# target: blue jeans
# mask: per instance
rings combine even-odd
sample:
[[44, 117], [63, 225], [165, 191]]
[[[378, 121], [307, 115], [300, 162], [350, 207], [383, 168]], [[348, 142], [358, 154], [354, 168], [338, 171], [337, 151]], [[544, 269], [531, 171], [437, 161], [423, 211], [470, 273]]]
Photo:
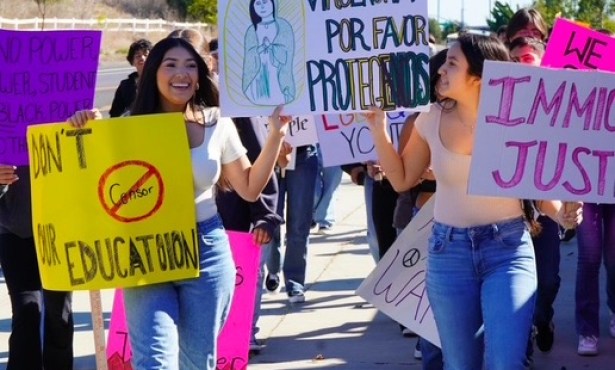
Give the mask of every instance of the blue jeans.
[[606, 274], [607, 305], [611, 311], [615, 311], [615, 204], [606, 204], [584, 203], [583, 208], [583, 221], [579, 226], [577, 231], [578, 257], [575, 299], [576, 303], [575, 316], [578, 335], [599, 337], [599, 313], [600, 299], [599, 291], [600, 265], [604, 263]]
[[441, 349], [427, 340], [421, 337], [419, 337], [420, 346], [422, 358], [422, 370], [444, 370], [442, 351]]
[[468, 228], [456, 228], [435, 222], [430, 240], [426, 282], [429, 298], [442, 344], [444, 361], [447, 370], [475, 370], [485, 368], [491, 370], [515, 370], [528, 368], [526, 353], [535, 305], [536, 273], [534, 253], [530, 236], [522, 217], [493, 224]]
[[[305, 282], [307, 262], [307, 252], [310, 227], [312, 220], [315, 180], [318, 167], [318, 161], [315, 147], [309, 146], [304, 150], [297, 152], [295, 170], [285, 171], [285, 177], [278, 176], [279, 191], [278, 214], [283, 216], [286, 204], [286, 250], [282, 269], [284, 274], [286, 290], [288, 294], [303, 292]], [[268, 273], [277, 274], [281, 271], [281, 248], [280, 227], [274, 231], [273, 241], [267, 263]]]
[[133, 353], [133, 368], [137, 370], [154, 369], [211, 370], [216, 369], [217, 347], [217, 338], [228, 315], [234, 290], [236, 272], [228, 239], [218, 215], [196, 225], [199, 236], [200, 274], [198, 278], [125, 289], [125, 305], [130, 337]]
[[258, 271], [257, 283], [256, 288], [255, 301], [252, 326], [252, 335], [251, 339], [255, 339], [255, 335], [260, 331], [260, 329], [257, 324], [260, 317], [261, 305], [263, 290], [263, 284], [266, 273], [265, 270], [265, 266], [266, 260], [269, 254], [269, 250], [272, 244], [272, 240], [266, 244], [261, 246], [261, 254], [260, 267]]
[[559, 266], [560, 264], [560, 249], [559, 226], [557, 223], [546, 216], [539, 216], [538, 221], [542, 227], [542, 231], [536, 237], [532, 238], [536, 260], [537, 276], [537, 284], [536, 307], [534, 317], [534, 325], [539, 326], [546, 326], [550, 324], [554, 315], [553, 305], [558, 293], [560, 286]]
[[314, 198], [314, 210], [313, 221], [322, 227], [331, 227], [335, 222], [335, 197], [342, 178], [343, 172], [340, 166], [327, 167], [323, 167], [322, 155], [322, 151], [318, 150], [318, 170], [316, 180]]
[[366, 208], [367, 226], [367, 230], [366, 235], [368, 246], [373, 258], [376, 263], [379, 261], [379, 248], [378, 243], [372, 211], [373, 209], [372, 205], [373, 203], [373, 190], [374, 180], [370, 177], [366, 175], [364, 182], [364, 195]]

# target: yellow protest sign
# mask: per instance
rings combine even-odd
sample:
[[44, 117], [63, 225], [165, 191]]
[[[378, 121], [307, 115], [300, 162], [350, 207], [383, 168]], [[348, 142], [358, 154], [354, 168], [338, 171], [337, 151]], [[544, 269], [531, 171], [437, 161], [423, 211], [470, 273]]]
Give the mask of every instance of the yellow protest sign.
[[135, 286], [198, 277], [198, 243], [195, 227], [194, 194], [190, 154], [184, 122], [181, 114], [161, 114], [92, 121], [80, 130], [63, 123], [29, 126], [27, 135], [32, 185], [33, 223], [38, 260], [44, 288], [52, 290], [85, 290]]

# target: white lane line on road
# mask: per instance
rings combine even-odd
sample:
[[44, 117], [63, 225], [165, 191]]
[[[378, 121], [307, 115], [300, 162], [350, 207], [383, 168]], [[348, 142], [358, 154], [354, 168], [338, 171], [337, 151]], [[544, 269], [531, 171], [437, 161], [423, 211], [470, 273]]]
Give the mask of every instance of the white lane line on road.
[[101, 75], [114, 74], [120, 74], [129, 73], [135, 70], [134, 69], [133, 67], [123, 67], [119, 68], [110, 68], [100, 69], [97, 73]]

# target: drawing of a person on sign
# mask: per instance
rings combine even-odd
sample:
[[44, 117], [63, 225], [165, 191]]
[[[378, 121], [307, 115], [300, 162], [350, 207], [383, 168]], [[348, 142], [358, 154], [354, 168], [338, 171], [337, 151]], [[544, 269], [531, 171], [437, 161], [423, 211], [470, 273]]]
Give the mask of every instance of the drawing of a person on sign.
[[294, 100], [296, 91], [293, 73], [294, 39], [293, 27], [285, 19], [276, 16], [276, 0], [250, 0], [249, 8], [251, 23], [246, 31], [244, 39], [244, 54], [242, 88], [245, 95], [254, 105], [276, 105], [290, 102]]

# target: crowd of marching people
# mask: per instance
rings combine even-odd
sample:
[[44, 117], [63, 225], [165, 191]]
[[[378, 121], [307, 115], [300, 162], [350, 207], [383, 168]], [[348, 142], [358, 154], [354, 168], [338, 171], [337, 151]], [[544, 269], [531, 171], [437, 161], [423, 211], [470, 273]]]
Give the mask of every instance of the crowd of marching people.
[[[278, 292], [283, 287], [290, 305], [304, 303], [310, 233], [335, 234], [335, 197], [344, 171], [365, 190], [367, 243], [376, 263], [431, 196], [436, 194], [433, 229], [429, 246], [427, 289], [442, 345], [441, 349], [423, 338], [418, 339], [414, 355], [422, 360], [424, 370], [528, 369], [531, 365], [534, 347], [543, 352], [551, 351], [556, 333], [553, 305], [560, 287], [560, 241], [575, 228], [578, 247], [575, 306], [578, 355], [591, 356], [599, 354], [599, 272], [602, 263], [606, 267], [608, 308], [615, 312], [615, 205], [535, 199], [516, 199], [467, 195], [470, 161], [472, 157], [484, 61], [493, 60], [539, 65], [550, 34], [546, 23], [536, 9], [517, 10], [507, 26], [492, 37], [465, 33], [446, 49], [432, 52], [430, 63], [431, 105], [429, 111], [408, 116], [396, 151], [386, 129], [386, 114], [376, 107], [364, 113], [378, 154], [378, 161], [323, 168], [322, 153], [316, 143], [293, 148], [284, 141], [290, 117], [284, 114], [283, 105], [272, 109], [267, 128], [255, 117], [221, 117], [219, 109], [217, 40], [206, 40], [197, 30], [179, 29], [155, 44], [143, 38], [130, 44], [126, 61], [136, 69], [118, 87], [108, 116], [140, 116], [165, 112], [183, 113], [192, 161], [195, 208], [199, 238], [200, 278], [124, 289], [134, 369], [216, 369], [217, 337], [228, 315], [235, 282], [235, 270], [225, 229], [250, 232], [263, 251], [249, 348], [256, 354], [263, 348], [257, 336], [262, 291]], [[39, 276], [31, 218], [29, 168], [0, 164], [0, 261], [10, 297], [12, 316], [8, 369], [73, 369], [71, 293], [43, 290]], [[97, 109], [75, 111], [67, 121], [78, 129], [103, 116]], [[611, 316], [609, 334], [615, 338], [615, 316]], [[399, 328], [406, 336], [416, 336], [407, 328]], [[295, 167], [286, 169], [292, 154]]]

